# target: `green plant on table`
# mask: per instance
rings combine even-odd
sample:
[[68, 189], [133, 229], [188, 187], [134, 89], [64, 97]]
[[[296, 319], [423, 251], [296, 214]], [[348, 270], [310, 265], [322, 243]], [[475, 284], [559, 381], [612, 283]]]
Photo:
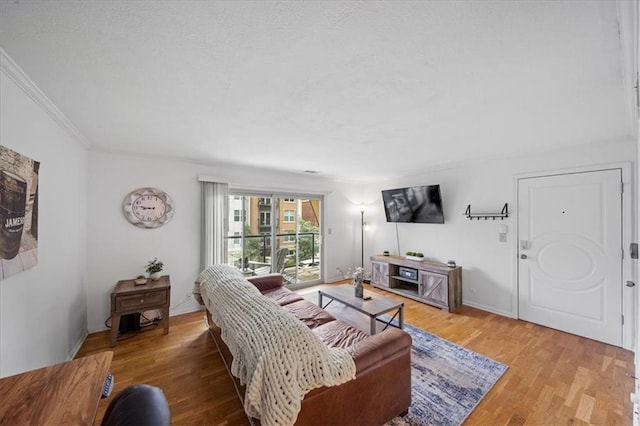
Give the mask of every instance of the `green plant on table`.
[[146, 266], [146, 272], [150, 274], [162, 271], [163, 267], [163, 262], [158, 260], [159, 259], [155, 258], [154, 259], [148, 262]]
[[410, 256], [422, 258], [424, 257], [424, 254], [420, 252], [408, 251], [406, 252], [406, 256]]

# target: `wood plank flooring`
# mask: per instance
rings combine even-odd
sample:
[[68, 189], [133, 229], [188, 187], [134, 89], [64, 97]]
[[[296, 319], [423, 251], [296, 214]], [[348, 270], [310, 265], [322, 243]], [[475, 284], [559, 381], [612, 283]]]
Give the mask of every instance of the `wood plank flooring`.
[[[457, 313], [450, 313], [367, 286], [367, 290], [405, 301], [405, 321], [439, 336], [508, 365], [509, 369], [468, 418], [464, 425], [632, 425], [632, 406], [629, 397], [634, 385], [633, 352], [522, 321], [507, 318], [465, 306]], [[170, 333], [164, 336], [161, 326], [119, 342], [114, 351], [111, 369], [115, 377], [115, 386], [111, 397], [101, 400], [96, 420], [98, 425], [109, 402], [117, 392], [132, 384], [145, 383], [162, 388], [170, 405], [173, 424], [248, 425], [231, 380], [203, 321], [203, 312], [170, 317]], [[89, 335], [76, 357], [109, 349], [109, 335], [106, 331]], [[300, 291], [309, 292], [319, 287]]]

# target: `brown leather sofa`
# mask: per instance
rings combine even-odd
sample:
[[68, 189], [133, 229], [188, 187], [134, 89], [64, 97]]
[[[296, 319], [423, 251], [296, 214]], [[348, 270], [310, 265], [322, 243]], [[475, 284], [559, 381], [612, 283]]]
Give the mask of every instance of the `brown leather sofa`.
[[[329, 346], [347, 349], [353, 357], [356, 365], [356, 378], [339, 386], [317, 388], [309, 392], [304, 398], [296, 421], [296, 425], [382, 425], [398, 415], [405, 415], [411, 403], [411, 367], [410, 352], [412, 341], [409, 334], [397, 328], [391, 328], [371, 336], [333, 317], [329, 313], [284, 287], [284, 279], [279, 273], [248, 278], [261, 292], [264, 296], [276, 301], [279, 305], [302, 321], [323, 341]], [[221, 338], [221, 330], [211, 319], [210, 313], [206, 313], [211, 334], [224, 360], [230, 375], [234, 381], [239, 398], [243, 400], [245, 389], [230, 372], [232, 357], [229, 350]], [[254, 424], [260, 424], [258, 419], [249, 419]]]

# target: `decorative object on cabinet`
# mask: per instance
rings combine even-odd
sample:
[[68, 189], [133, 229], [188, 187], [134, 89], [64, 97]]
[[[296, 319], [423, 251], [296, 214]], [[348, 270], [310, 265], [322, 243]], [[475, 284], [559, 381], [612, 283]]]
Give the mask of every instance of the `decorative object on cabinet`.
[[135, 285], [142, 285], [146, 284], [147, 280], [147, 278], [146, 277], [142, 275], [138, 275], [134, 281]]
[[40, 163], [13, 150], [0, 145], [0, 280], [21, 272], [37, 265], [38, 257], [38, 179]]
[[406, 254], [406, 258], [410, 260], [419, 261], [423, 261], [424, 259], [424, 254], [420, 252], [407, 251]]
[[161, 190], [154, 188], [145, 187], [137, 189], [129, 193], [123, 201], [122, 206], [124, 216], [129, 222], [138, 227], [148, 229], [156, 228], [161, 226], [170, 221], [174, 212], [174, 205], [172, 199], [168, 194]]
[[391, 256], [375, 255], [370, 257], [372, 264], [372, 273], [371, 286], [376, 287], [425, 303], [441, 308], [450, 312], [454, 311], [462, 305], [462, 268], [458, 266], [452, 268], [445, 264], [437, 262], [408, 260], [400, 256]]
[[471, 205], [469, 204], [464, 214], [468, 218], [472, 220], [475, 219], [481, 220], [479, 219], [483, 218], [486, 220], [490, 218], [494, 219], [499, 218], [502, 220], [509, 217], [508, 207], [508, 203], [505, 203], [500, 213], [471, 213]]
[[158, 261], [157, 257], [147, 263], [146, 268], [146, 272], [149, 273], [149, 277], [153, 280], [158, 280], [161, 276], [160, 272], [162, 271], [163, 267], [163, 261]]

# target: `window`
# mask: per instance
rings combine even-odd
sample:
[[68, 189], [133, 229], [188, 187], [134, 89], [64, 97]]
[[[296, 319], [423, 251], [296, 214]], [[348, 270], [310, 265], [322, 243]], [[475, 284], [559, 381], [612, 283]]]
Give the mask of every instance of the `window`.
[[245, 215], [245, 211], [243, 210], [238, 209], [234, 209], [233, 218], [234, 218], [233, 221], [236, 222], [244, 222]]
[[271, 212], [260, 212], [260, 226], [270, 226], [271, 224]]
[[[283, 265], [288, 265], [286, 280], [291, 284], [305, 285], [321, 281], [321, 252], [320, 223], [322, 198], [307, 196], [300, 198], [291, 195], [245, 194], [240, 195], [231, 193], [227, 199], [227, 203], [226, 263], [239, 269], [246, 275], [262, 273], [260, 268], [257, 273], [255, 269], [267, 264], [273, 270], [283, 271]], [[291, 266], [302, 263], [307, 266], [303, 272]]]
[[295, 221], [295, 211], [293, 210], [284, 210], [284, 219], [283, 219], [285, 223], [294, 223]]

